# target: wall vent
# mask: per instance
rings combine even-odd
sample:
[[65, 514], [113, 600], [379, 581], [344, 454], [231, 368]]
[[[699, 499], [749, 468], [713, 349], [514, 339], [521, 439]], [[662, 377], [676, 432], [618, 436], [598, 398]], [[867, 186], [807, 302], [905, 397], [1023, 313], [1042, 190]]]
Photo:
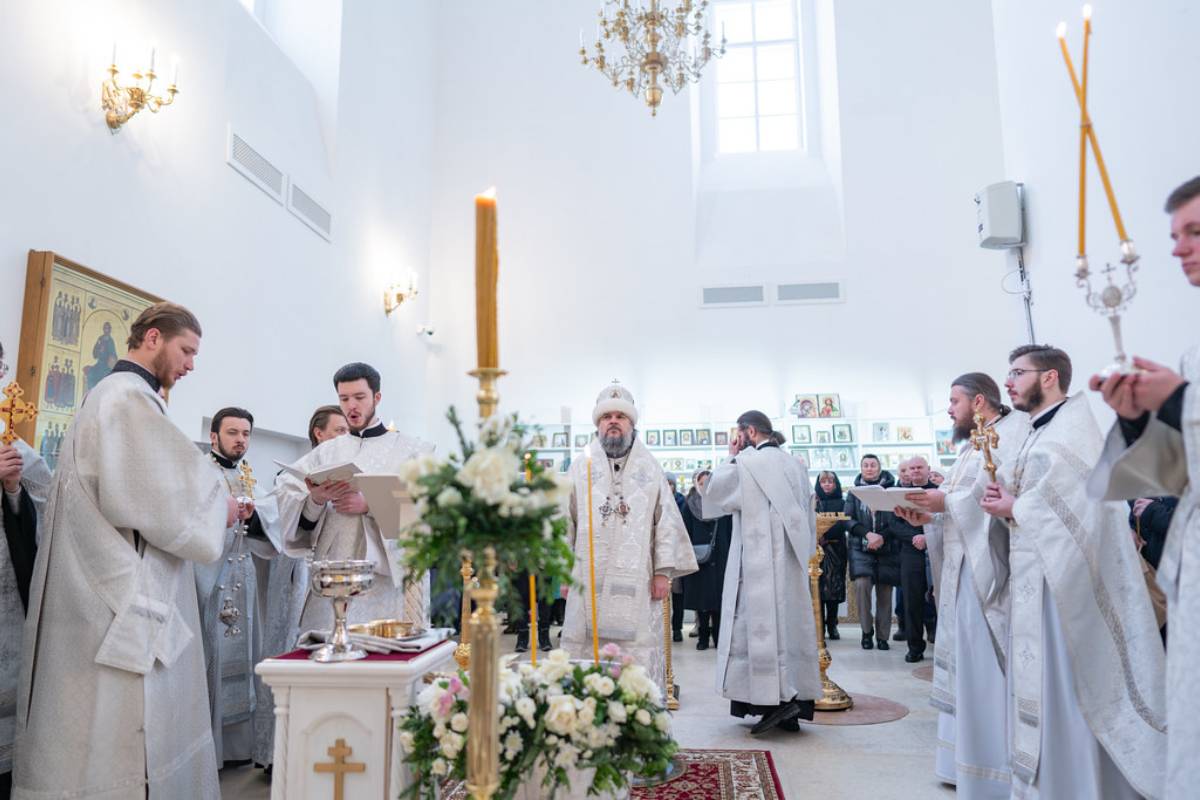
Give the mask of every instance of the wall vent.
[[840, 303], [845, 301], [842, 282], [813, 282], [811, 283], [795, 283], [779, 284], [775, 286], [775, 303], [780, 304]]
[[280, 204], [284, 204], [287, 179], [285, 173], [274, 165], [244, 140], [230, 129], [227, 147], [227, 163]]
[[762, 285], [744, 285], [736, 286], [702, 287], [701, 292], [701, 307], [717, 307], [761, 305], [766, 304], [766, 287]]
[[289, 200], [287, 206], [292, 213], [315, 232], [330, 242], [332, 219], [331, 213], [293, 182], [290, 186]]

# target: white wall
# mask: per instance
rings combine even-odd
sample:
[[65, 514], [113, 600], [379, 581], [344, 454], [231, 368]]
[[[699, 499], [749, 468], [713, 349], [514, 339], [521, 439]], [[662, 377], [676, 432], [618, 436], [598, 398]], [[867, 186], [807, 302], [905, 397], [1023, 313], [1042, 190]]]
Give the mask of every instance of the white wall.
[[[1154, 3], [1095, 2], [1089, 85], [1089, 107], [1128, 233], [1142, 255], [1137, 294], [1124, 321], [1126, 346], [1133, 352], [1175, 366], [1182, 350], [1198, 338], [1197, 294], [1188, 288], [1177, 259], [1170, 257], [1169, 218], [1161, 209], [1172, 188], [1200, 172], [1192, 131], [1200, 122], [1200, 110], [1188, 97], [1187, 84], [1196, 69], [1196, 51], [1191, 35], [1200, 21], [1200, 9], [1185, 0], [1166, 0]], [[1066, 0], [1007, 0], [993, 3], [1005, 156], [1008, 176], [1025, 182], [1029, 200], [1027, 215], [1030, 240], [1026, 259], [1034, 285], [1036, 337], [1064, 348], [1072, 357], [1078, 377], [1075, 388], [1084, 389], [1086, 376], [1111, 361], [1114, 351], [1107, 321], [1085, 307], [1083, 290], [1076, 288], [1073, 276], [1077, 237], [1078, 169], [1078, 110], [1054, 33], [1058, 20], [1068, 20], [1068, 41], [1078, 70], [1081, 52], [1080, 3]], [[1088, 180], [1088, 246], [1093, 271], [1118, 258], [1117, 238], [1093, 160]]]
[[[48, 249], [195, 310], [206, 330], [196, 370], [172, 394], [171, 416], [193, 438], [200, 438], [201, 418], [228, 403], [250, 408], [265, 428], [301, 434], [313, 407], [334, 399], [329, 377], [343, 362], [360, 359], [375, 363], [385, 375], [385, 418], [412, 429], [422, 414], [425, 347], [414, 335], [425, 299], [387, 320], [381, 302], [382, 285], [409, 268], [428, 278], [432, 88], [432, 3], [361, 0], [347, 4], [341, 33], [356, 45], [343, 49], [336, 169], [324, 144], [313, 88], [236, 0], [210, 2], [107, 0], [86, 3], [48, 0], [36, 3], [4, 3], [0, 10], [0, 103], [9, 113], [1, 129], [0, 286], [0, 334], [15, 364], [27, 249]], [[115, 136], [109, 134], [99, 108], [99, 91], [115, 37], [121, 42], [117, 61], [126, 65], [147, 49], [152, 35], [159, 45], [160, 66], [173, 50], [181, 54], [181, 93], [176, 104], [157, 115], [142, 112]], [[303, 186], [334, 212], [334, 240], [326, 242], [223, 163], [228, 123], [280, 167], [303, 178]]]

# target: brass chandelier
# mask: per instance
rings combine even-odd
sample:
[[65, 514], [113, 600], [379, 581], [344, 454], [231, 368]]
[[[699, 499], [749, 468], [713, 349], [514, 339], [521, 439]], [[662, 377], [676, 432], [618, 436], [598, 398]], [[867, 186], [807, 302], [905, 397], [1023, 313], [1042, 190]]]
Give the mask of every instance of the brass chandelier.
[[[725, 40], [723, 35], [718, 49], [714, 49], [711, 36], [704, 23], [709, 0], [681, 0], [674, 9], [664, 10], [658, 0], [648, 0], [648, 7], [638, 0], [605, 0], [604, 7], [598, 12], [599, 26], [594, 50], [590, 55], [581, 32], [579, 53], [583, 66], [591, 65], [608, 78], [614, 87], [624, 89], [634, 96], [643, 96], [654, 117], [663, 98], [663, 87], [669, 87], [676, 95], [689, 82], [698, 82], [702, 68], [714, 57], [725, 55]], [[618, 57], [610, 57], [605, 44], [611, 49], [619, 43], [625, 52]]]

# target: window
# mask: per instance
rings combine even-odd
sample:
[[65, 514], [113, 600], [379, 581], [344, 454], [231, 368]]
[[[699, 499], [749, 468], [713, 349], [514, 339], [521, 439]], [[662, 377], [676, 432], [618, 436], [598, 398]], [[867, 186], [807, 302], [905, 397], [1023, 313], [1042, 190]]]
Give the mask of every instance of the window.
[[796, 16], [796, 0], [722, 0], [713, 7], [714, 38], [723, 34], [728, 43], [725, 57], [716, 61], [716, 100], [717, 154], [804, 150], [798, 27]]

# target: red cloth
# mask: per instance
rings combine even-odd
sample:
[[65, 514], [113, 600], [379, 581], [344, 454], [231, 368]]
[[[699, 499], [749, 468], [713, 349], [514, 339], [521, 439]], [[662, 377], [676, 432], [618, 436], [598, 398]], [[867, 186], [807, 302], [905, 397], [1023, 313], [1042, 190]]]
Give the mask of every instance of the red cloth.
[[[388, 653], [384, 654], [368, 653], [366, 658], [359, 661], [410, 661], [442, 643], [439, 642], [419, 652]], [[306, 660], [315, 652], [302, 649], [297, 649], [288, 653], [273, 657], [279, 660]], [[355, 663], [353, 662], [337, 662], [341, 663]]]

